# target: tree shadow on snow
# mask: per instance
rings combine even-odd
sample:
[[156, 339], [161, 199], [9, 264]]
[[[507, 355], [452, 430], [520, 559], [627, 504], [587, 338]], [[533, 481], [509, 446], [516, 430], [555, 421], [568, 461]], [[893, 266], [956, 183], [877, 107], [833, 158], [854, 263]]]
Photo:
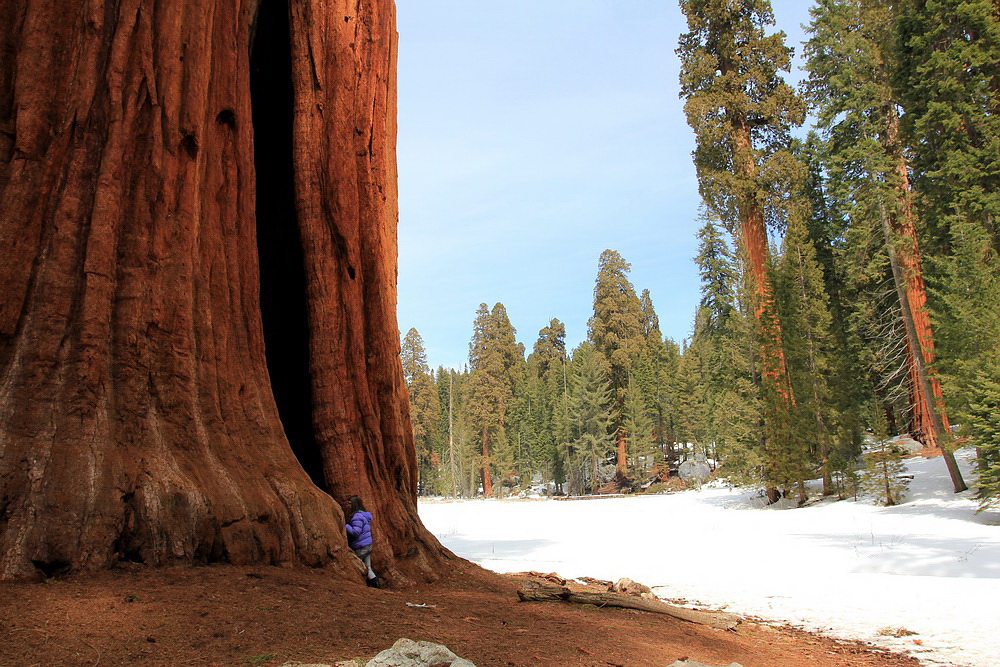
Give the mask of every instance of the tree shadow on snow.
[[891, 574], [895, 575], [961, 578], [1000, 578], [1000, 544], [997, 540], [988, 538], [957, 538], [926, 536], [875, 531], [865, 534], [801, 534], [799, 538], [840, 548], [849, 545], [854, 551], [859, 562], [850, 572], [861, 574]]
[[456, 536], [445, 536], [439, 538], [446, 547], [465, 558], [472, 561], [485, 560], [510, 560], [515, 561], [531, 559], [531, 554], [538, 550], [556, 543], [552, 540], [542, 539], [517, 539], [513, 540], [493, 539], [472, 539]]

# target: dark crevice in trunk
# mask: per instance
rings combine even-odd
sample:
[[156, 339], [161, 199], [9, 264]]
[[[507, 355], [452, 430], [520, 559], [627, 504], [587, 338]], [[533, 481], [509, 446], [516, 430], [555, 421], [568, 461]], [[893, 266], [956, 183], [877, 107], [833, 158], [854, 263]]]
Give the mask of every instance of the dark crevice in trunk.
[[72, 564], [68, 561], [55, 559], [50, 561], [40, 560], [32, 560], [31, 562], [41, 576], [45, 578], [53, 578], [69, 572]]
[[309, 345], [310, 340], [304, 260], [294, 198], [293, 139], [293, 98], [288, 0], [262, 0], [257, 15], [251, 59], [251, 95], [256, 177], [256, 211], [261, 310], [267, 365], [273, 393], [285, 433], [298, 460], [317, 486], [325, 489], [320, 454], [313, 427]]

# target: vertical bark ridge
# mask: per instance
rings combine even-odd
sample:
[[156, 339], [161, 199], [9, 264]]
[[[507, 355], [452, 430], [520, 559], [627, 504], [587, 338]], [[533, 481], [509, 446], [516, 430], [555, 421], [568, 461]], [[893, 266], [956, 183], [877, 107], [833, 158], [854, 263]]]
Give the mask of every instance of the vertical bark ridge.
[[[0, 79], [14, 83], [0, 98], [0, 238], [8, 252], [0, 276], [0, 579], [106, 566], [121, 557], [157, 564], [199, 561], [348, 564], [341, 509], [306, 476], [284, 437], [264, 361], [254, 223], [253, 135], [248, 64], [250, 22], [257, 2], [234, 0], [88, 2], [78, 16], [53, 0], [15, 0], [0, 9], [0, 47], [17, 57], [3, 60]], [[327, 477], [338, 501], [355, 491], [368, 496], [378, 518], [380, 557], [386, 567], [430, 577], [443, 552], [416, 518], [415, 469], [395, 323], [394, 27], [391, 2], [358, 3], [366, 25], [356, 36], [346, 33], [341, 18], [354, 15], [345, 4], [294, 3], [292, 25], [296, 90], [296, 187], [311, 281], [309, 294], [316, 429], [322, 436]], [[308, 68], [297, 60], [301, 36], [309, 35]]]
[[[395, 325], [396, 286], [396, 228], [397, 220], [395, 154], [395, 16], [391, 2], [341, 2], [320, 17], [310, 15], [309, 5], [291, 5], [295, 110], [296, 197], [308, 273], [310, 317], [312, 322], [314, 421], [324, 461], [324, 475], [330, 492], [343, 504], [353, 493], [363, 497], [375, 514], [375, 564], [389, 567], [397, 579], [415, 576], [430, 577], [443, 552], [423, 527], [416, 515], [416, 462], [402, 370], [398, 329]], [[326, 123], [328, 117], [351, 119], [347, 122]]]
[[[762, 358], [764, 373], [772, 382], [785, 401], [795, 403], [781, 339], [781, 329], [768, 270], [769, 258], [767, 234], [763, 211], [753, 191], [747, 191], [740, 196], [739, 210], [742, 240], [752, 271], [756, 301], [754, 308], [755, 320], [764, 324]], [[732, 133], [734, 144], [734, 164], [747, 184], [755, 184], [757, 180], [757, 165], [754, 159], [749, 123], [744, 116], [737, 114], [732, 121]]]

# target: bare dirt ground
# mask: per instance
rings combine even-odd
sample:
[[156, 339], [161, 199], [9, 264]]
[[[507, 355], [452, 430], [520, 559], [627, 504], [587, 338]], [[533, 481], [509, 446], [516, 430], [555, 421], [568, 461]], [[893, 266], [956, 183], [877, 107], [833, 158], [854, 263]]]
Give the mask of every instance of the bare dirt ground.
[[558, 602], [518, 602], [516, 577], [502, 577], [458, 560], [451, 575], [433, 585], [421, 584], [404, 590], [370, 589], [330, 571], [296, 568], [213, 566], [157, 569], [138, 567], [31, 583], [0, 583], [0, 665], [280, 665], [288, 661], [331, 664], [352, 658], [363, 663], [401, 637], [439, 642], [480, 667], [552, 665], [664, 667], [682, 656], [716, 666], [738, 662], [747, 667], [918, 667], [914, 658], [877, 651], [858, 643], [837, 642], [800, 631], [745, 621], [736, 631], [718, 630], [651, 613]]

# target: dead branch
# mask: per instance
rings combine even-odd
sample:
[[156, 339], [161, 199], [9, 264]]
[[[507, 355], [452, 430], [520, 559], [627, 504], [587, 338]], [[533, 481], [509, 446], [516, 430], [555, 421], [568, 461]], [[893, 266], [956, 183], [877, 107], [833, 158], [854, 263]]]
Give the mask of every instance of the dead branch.
[[734, 630], [741, 620], [737, 615], [722, 612], [705, 612], [679, 607], [660, 601], [617, 593], [597, 593], [573, 592], [567, 587], [528, 581], [518, 591], [518, 596], [521, 601], [564, 601], [582, 604], [591, 604], [598, 607], [608, 606], [638, 610], [668, 615], [685, 621], [704, 625], [723, 630]]

